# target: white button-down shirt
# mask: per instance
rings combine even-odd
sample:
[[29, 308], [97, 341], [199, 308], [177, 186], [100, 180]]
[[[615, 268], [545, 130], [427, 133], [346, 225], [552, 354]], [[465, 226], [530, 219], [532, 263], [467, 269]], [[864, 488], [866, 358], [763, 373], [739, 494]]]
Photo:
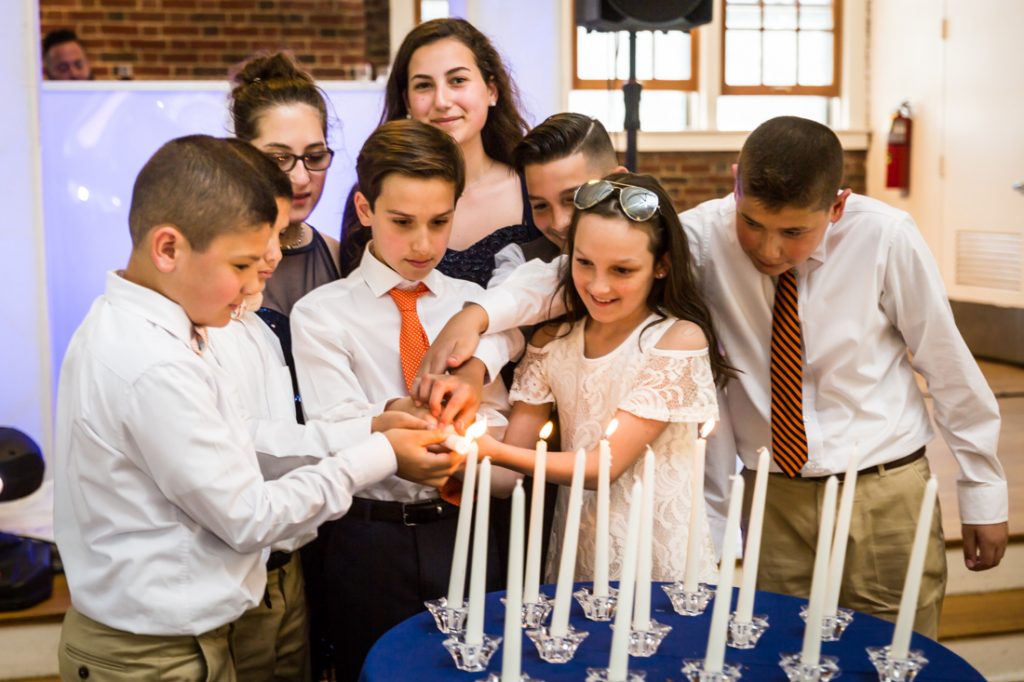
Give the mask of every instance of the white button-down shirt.
[[[804, 344], [804, 412], [810, 456], [803, 475], [816, 476], [845, 471], [856, 443], [861, 453], [861, 468], [897, 460], [929, 442], [934, 437], [924, 399], [916, 384], [913, 369], [924, 375], [934, 402], [937, 425], [959, 464], [958, 499], [963, 523], [1002, 523], [1008, 516], [1008, 492], [1004, 473], [996, 455], [1000, 421], [996, 400], [957, 329], [936, 264], [909, 215], [870, 198], [852, 194], [840, 221], [829, 227], [818, 250], [798, 269], [799, 308]], [[709, 441], [709, 451], [716, 447], [723, 474], [737, 452], [747, 467], [755, 467], [757, 448], [770, 445], [770, 342], [775, 280], [756, 271], [736, 241], [735, 200], [731, 197], [706, 202], [680, 215], [691, 242], [703, 291], [729, 362], [743, 372], [727, 386], [723, 399], [729, 423], [720, 425], [721, 434]], [[505, 284], [474, 299], [487, 310], [492, 330], [516, 324], [535, 323], [547, 312], [550, 294], [557, 281], [557, 266], [531, 261], [519, 269]], [[726, 487], [711, 485], [708, 500], [717, 508], [713, 490]]]
[[265, 587], [265, 559], [272, 543], [310, 531], [349, 509], [352, 491], [396, 472], [395, 456], [386, 439], [378, 436], [314, 466], [299, 468], [274, 481], [264, 482], [234, 384], [207, 352], [200, 358], [190, 347], [192, 325], [181, 307], [163, 296], [109, 272], [106, 293], [95, 302], [68, 347], [59, 383], [54, 468], [55, 492], [55, 534], [65, 568], [73, 604], [83, 614], [113, 628], [139, 634], [162, 635], [200, 634], [233, 621], [260, 599]]
[[[230, 376], [238, 391], [239, 402], [257, 453], [260, 467], [265, 479], [273, 480], [298, 467], [315, 463], [320, 459], [331, 456], [366, 438], [357, 424], [350, 422], [331, 423], [316, 421], [300, 424], [296, 421], [295, 402], [290, 370], [287, 365], [278, 339], [270, 328], [253, 312], [246, 312], [225, 327], [209, 329], [210, 351], [217, 362]], [[273, 550], [293, 551], [317, 537], [315, 531], [274, 543]]]
[[[346, 278], [319, 287], [302, 298], [293, 309], [290, 318], [294, 356], [306, 418], [329, 421], [362, 418], [364, 432], [368, 434], [372, 417], [381, 413], [389, 400], [408, 394], [400, 362], [399, 339], [401, 324], [400, 312], [388, 292], [393, 288], [415, 288], [418, 283], [403, 280], [400, 275], [379, 260], [366, 249], [359, 267]], [[417, 313], [429, 340], [434, 339], [451, 316], [460, 310], [469, 298], [484, 290], [474, 283], [448, 277], [434, 269], [423, 281], [429, 291], [417, 298]], [[484, 388], [480, 413], [487, 416], [489, 426], [501, 428], [507, 423], [500, 413], [507, 412], [507, 393], [499, 375], [501, 367], [523, 349], [522, 335], [516, 329], [505, 333], [484, 336], [476, 355], [484, 363], [492, 380]], [[360, 498], [408, 502], [437, 498], [437, 490], [393, 477], [377, 485], [360, 491]]]

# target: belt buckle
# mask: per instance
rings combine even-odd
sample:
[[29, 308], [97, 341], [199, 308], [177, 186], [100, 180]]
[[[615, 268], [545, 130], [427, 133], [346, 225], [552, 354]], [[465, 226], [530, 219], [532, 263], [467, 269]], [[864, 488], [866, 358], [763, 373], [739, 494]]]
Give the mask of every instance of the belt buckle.
[[402, 521], [404, 526], [409, 527], [414, 527], [428, 521], [420, 520], [410, 520], [410, 512], [415, 512], [427, 509], [431, 509], [435, 512], [435, 516], [432, 520], [439, 520], [442, 510], [442, 506], [440, 502], [431, 501], [427, 503], [422, 502], [407, 504], [403, 503], [402, 508]]

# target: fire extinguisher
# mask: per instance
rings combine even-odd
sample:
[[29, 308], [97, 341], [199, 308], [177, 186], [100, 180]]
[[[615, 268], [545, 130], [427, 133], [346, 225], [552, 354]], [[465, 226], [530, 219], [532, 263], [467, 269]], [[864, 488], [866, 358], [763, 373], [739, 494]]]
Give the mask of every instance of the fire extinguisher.
[[907, 195], [909, 191], [910, 171], [910, 153], [912, 124], [910, 106], [908, 102], [904, 101], [893, 115], [887, 141], [886, 170], [886, 187], [900, 189], [903, 196]]

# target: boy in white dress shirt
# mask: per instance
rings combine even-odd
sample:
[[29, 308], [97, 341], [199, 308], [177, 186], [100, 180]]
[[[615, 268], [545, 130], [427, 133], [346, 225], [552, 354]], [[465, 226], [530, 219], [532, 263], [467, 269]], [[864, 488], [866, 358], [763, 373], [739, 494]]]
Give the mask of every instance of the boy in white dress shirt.
[[55, 531], [73, 602], [63, 624], [59, 656], [62, 679], [128, 680], [146, 676], [162, 679], [236, 679], [229, 643], [229, 625], [264, 595], [266, 558], [272, 543], [315, 529], [322, 522], [346, 513], [355, 490], [400, 471], [418, 481], [440, 485], [454, 468], [455, 458], [426, 452], [425, 447], [443, 439], [440, 431], [395, 431], [371, 437], [335, 456], [264, 482], [234, 383], [210, 355], [206, 326], [225, 326], [244, 299], [263, 287], [257, 271], [278, 212], [273, 189], [248, 152], [229, 141], [198, 135], [171, 140], [153, 155], [136, 179], [129, 218], [133, 249], [126, 270], [108, 273], [106, 293], [97, 300], [68, 346], [58, 389], [55, 466]]
[[[310, 421], [304, 424], [297, 423], [291, 375], [277, 336], [255, 312], [261, 305], [262, 293], [247, 299], [227, 326], [209, 329], [209, 351], [238, 387], [238, 398], [254, 442], [261, 470], [266, 480], [275, 480], [289, 471], [345, 450], [350, 444], [366, 437], [355, 423]], [[231, 645], [237, 676], [249, 682], [308, 679], [310, 675], [309, 627], [302, 562], [296, 550], [315, 539], [317, 531], [312, 531], [274, 543], [267, 565], [267, 585], [263, 598], [231, 626]], [[288, 176], [264, 155], [245, 142], [229, 138], [271, 183], [278, 203], [278, 217], [262, 260], [256, 266], [260, 280], [266, 283], [281, 262], [280, 233], [287, 227], [292, 188]], [[392, 428], [426, 429], [428, 423], [404, 412], [388, 411], [376, 418], [372, 431], [382, 432]]]
[[[844, 157], [837, 136], [823, 125], [796, 117], [777, 117], [759, 126], [748, 138], [740, 154], [734, 195], [701, 204], [680, 215], [697, 257], [698, 273], [729, 361], [742, 373], [726, 389], [721, 432], [709, 442], [709, 466], [728, 474], [739, 454], [750, 477], [760, 446], [770, 446], [773, 453], [758, 584], [761, 589], [805, 596], [809, 591], [822, 486], [828, 475], [845, 472], [857, 444], [860, 454], [856, 504], [839, 604], [890, 619], [896, 617], [921, 497], [930, 472], [923, 448], [934, 437], [930, 419], [913, 371], [926, 378], [939, 428], [960, 467], [958, 491], [966, 567], [980, 571], [999, 565], [1007, 543], [1008, 492], [1005, 475], [995, 453], [1001, 424], [995, 398], [956, 328], [938, 269], [910, 216], [880, 202], [840, 189]], [[424, 370], [459, 362], [472, 347], [478, 332], [538, 321], [546, 313], [558, 266], [526, 263], [502, 286], [488, 291], [447, 327], [424, 362]], [[945, 548], [938, 509], [933, 521], [915, 629], [936, 637], [946, 577]], [[795, 331], [795, 358], [790, 365], [781, 328], [773, 340], [773, 319]]]
[[[373, 236], [357, 268], [346, 278], [321, 287], [301, 299], [291, 314], [293, 349], [304, 410], [308, 419], [348, 419], [358, 415], [367, 423], [388, 406], [415, 409], [407, 393], [420, 356], [439, 329], [481, 287], [446, 276], [434, 269], [447, 248], [455, 205], [464, 185], [464, 168], [460, 148], [447, 133], [411, 119], [382, 124], [366, 141], [357, 159], [358, 190], [354, 196], [355, 213]], [[458, 508], [439, 497], [438, 490], [393, 479], [363, 490], [354, 501], [349, 515], [332, 526], [327, 542], [325, 566], [331, 638], [335, 646], [335, 668], [339, 680], [355, 680], [371, 644], [390, 627], [424, 609], [423, 601], [441, 597], [447, 589]], [[493, 376], [523, 345], [518, 331], [484, 340], [477, 363]], [[499, 379], [483, 387], [483, 401], [490, 424], [507, 405], [507, 394]], [[494, 590], [500, 577], [496, 551], [491, 551], [490, 584]], [[494, 491], [503, 489], [496, 477]]]

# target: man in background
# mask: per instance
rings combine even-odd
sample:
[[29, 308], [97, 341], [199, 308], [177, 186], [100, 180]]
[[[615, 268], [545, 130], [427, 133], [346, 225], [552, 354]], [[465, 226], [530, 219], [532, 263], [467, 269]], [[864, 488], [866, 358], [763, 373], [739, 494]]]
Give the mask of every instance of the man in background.
[[42, 42], [44, 78], [48, 80], [89, 80], [93, 79], [91, 68], [84, 49], [79, 41], [76, 33], [69, 29], [56, 29], [46, 34]]

